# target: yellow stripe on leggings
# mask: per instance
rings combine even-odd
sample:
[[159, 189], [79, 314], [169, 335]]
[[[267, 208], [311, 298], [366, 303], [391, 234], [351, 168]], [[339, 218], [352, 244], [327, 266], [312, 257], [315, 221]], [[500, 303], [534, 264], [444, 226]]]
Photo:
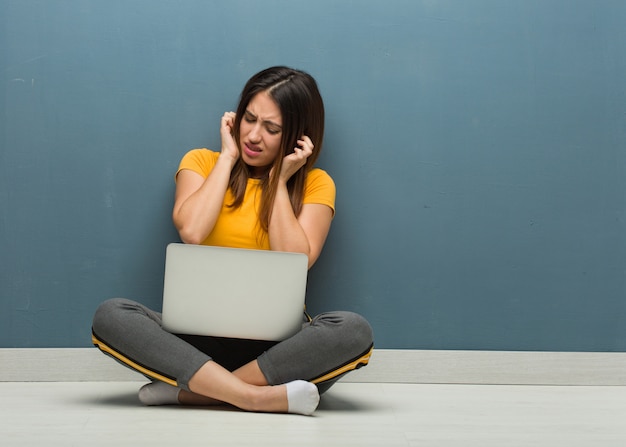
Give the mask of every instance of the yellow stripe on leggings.
[[139, 372], [150, 377], [164, 382], [175, 387], [179, 387], [176, 381], [172, 379], [157, 373], [153, 371], [149, 370], [124, 356], [99, 340], [92, 333], [92, 341], [94, 345], [104, 352], [112, 356], [118, 360]]
[[345, 373], [356, 369], [359, 367], [367, 365], [369, 361], [373, 351], [373, 345], [368, 352], [356, 360], [337, 369], [318, 378], [311, 380], [311, 383], [317, 384], [325, 381], [330, 380], [340, 375]]

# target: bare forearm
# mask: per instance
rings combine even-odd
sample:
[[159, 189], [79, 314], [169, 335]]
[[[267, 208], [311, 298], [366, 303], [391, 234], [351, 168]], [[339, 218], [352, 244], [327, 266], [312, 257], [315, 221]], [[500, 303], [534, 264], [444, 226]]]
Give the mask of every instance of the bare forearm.
[[211, 232], [221, 211], [233, 163], [225, 157], [219, 157], [215, 166], [200, 188], [180, 203], [178, 201], [174, 209], [173, 218], [176, 227], [182, 240], [187, 243], [200, 244]]
[[303, 253], [310, 257], [310, 245], [306, 234], [295, 215], [289, 199], [288, 191], [284, 184], [280, 184], [276, 195], [271, 218], [269, 224], [269, 237], [271, 250]]

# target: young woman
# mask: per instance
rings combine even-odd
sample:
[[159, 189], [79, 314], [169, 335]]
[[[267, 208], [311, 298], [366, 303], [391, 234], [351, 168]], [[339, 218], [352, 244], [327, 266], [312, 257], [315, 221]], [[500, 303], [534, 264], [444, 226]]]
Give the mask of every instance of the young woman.
[[[236, 113], [227, 111], [221, 119], [221, 151], [217, 152], [201, 149], [192, 150], [183, 157], [177, 174], [173, 221], [184, 243], [305, 253], [311, 267], [321, 254], [334, 214], [335, 186], [328, 173], [313, 167], [321, 151], [324, 129], [324, 105], [315, 81], [308, 73], [284, 67], [271, 67], [253, 76], [244, 87]], [[139, 398], [146, 405], [180, 404], [205, 405], [225, 402], [249, 411], [311, 414], [317, 407], [320, 395], [346, 373], [368, 363], [373, 343], [371, 328], [365, 319], [351, 312], [332, 312], [306, 318], [299, 333], [281, 343], [173, 334], [162, 329], [160, 314], [130, 300], [117, 298], [106, 301], [98, 309], [93, 320], [93, 341], [102, 351], [150, 378], [152, 382], [141, 388]]]

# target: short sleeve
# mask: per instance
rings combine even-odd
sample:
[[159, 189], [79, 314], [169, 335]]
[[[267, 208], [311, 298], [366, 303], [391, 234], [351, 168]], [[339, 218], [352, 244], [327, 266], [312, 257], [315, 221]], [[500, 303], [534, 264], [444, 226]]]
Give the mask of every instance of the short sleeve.
[[219, 153], [208, 150], [209, 149], [195, 149], [191, 150], [184, 155], [179, 165], [176, 175], [177, 176], [180, 171], [186, 169], [197, 173], [206, 179], [215, 166]]
[[303, 204], [321, 204], [329, 206], [332, 210], [334, 215], [335, 209], [336, 188], [334, 182], [328, 173], [320, 169], [314, 169], [309, 172], [306, 180]]

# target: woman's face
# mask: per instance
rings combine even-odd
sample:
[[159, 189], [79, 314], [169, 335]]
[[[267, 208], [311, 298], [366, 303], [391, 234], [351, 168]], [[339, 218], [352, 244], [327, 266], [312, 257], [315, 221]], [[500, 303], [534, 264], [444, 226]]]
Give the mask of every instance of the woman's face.
[[276, 158], [281, 153], [280, 148], [282, 136], [282, 117], [279, 107], [267, 92], [260, 92], [254, 96], [248, 105], [240, 123], [240, 131], [241, 155], [243, 160], [251, 169], [253, 176], [264, 174], [265, 169], [270, 167]]

